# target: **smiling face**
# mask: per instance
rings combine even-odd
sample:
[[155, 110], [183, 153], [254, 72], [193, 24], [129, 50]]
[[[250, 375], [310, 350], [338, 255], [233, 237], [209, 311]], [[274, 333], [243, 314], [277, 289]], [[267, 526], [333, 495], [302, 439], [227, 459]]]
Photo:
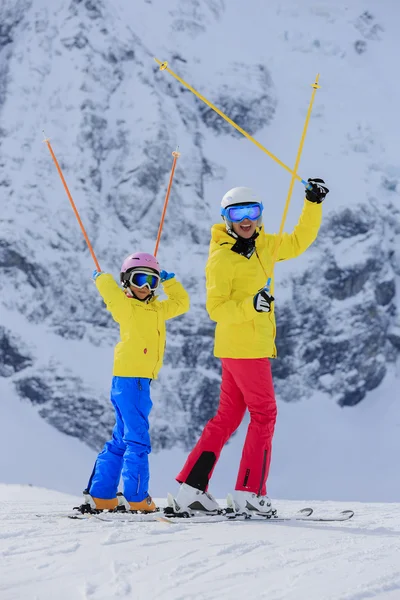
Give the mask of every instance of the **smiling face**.
[[257, 220], [244, 219], [243, 221], [237, 223], [233, 222], [232, 225], [233, 231], [239, 236], [243, 238], [248, 239], [252, 237], [256, 230], [257, 226]]

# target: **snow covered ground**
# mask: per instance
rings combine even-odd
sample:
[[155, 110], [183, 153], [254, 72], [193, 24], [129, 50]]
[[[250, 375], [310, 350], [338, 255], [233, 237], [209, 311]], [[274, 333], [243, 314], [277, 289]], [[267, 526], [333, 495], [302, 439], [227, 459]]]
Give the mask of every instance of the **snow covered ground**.
[[[97, 521], [72, 521], [62, 517], [51, 516], [52, 511], [69, 510], [79, 499], [44, 489], [15, 485], [0, 485], [0, 600], [80, 600], [108, 600], [112, 598], [139, 600], [237, 600], [243, 598], [277, 600], [364, 600], [372, 598], [396, 600], [400, 597], [400, 504], [373, 504], [351, 503], [356, 512], [352, 521], [340, 524], [244, 522], [206, 524], [174, 523], [105, 523]], [[312, 506], [321, 513], [350, 507], [348, 503], [316, 502]], [[308, 502], [281, 501], [276, 504], [281, 512], [290, 514]], [[48, 516], [37, 518], [36, 514], [48, 512]]]

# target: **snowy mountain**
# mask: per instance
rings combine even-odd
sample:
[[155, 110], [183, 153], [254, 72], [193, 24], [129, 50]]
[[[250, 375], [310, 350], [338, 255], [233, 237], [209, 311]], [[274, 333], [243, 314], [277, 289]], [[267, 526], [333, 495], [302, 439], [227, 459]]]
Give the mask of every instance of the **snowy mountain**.
[[[18, 600], [22, 598], [73, 600], [80, 598], [107, 600], [114, 598], [173, 600], [238, 600], [244, 597], [275, 600], [360, 600], [366, 598], [397, 600], [400, 591], [399, 564], [400, 504], [354, 504], [356, 515], [347, 523], [305, 523], [235, 522], [208, 524], [182, 522], [171, 524], [157, 522], [145, 523], [101, 522], [97, 520], [73, 521], [59, 516], [61, 511], [68, 511], [77, 498], [37, 488], [0, 485], [0, 520], [0, 595], [3, 600]], [[346, 503], [315, 503], [315, 512], [321, 515], [348, 508]], [[298, 502], [279, 502], [281, 514], [291, 514], [303, 505]]]
[[[302, 408], [283, 405], [285, 420], [299, 411], [300, 426], [293, 443], [297, 443], [313, 410], [321, 420], [315, 426], [329, 429], [328, 415], [335, 414], [335, 434], [346, 436], [348, 420], [356, 427], [368, 412], [371, 424], [390, 405], [392, 436], [398, 435], [398, 357], [400, 350], [399, 292], [400, 254], [398, 139], [398, 81], [393, 75], [399, 48], [397, 29], [400, 8], [387, 0], [378, 3], [356, 0], [349, 5], [328, 0], [319, 3], [248, 0], [245, 11], [239, 0], [104, 1], [62, 0], [3, 0], [0, 9], [0, 186], [2, 202], [0, 221], [0, 371], [4, 419], [22, 402], [53, 427], [97, 450], [109, 434], [113, 418], [108, 398], [112, 366], [112, 348], [118, 333], [91, 281], [93, 264], [43, 139], [42, 130], [50, 138], [103, 270], [117, 274], [123, 257], [135, 249], [153, 252], [174, 149], [179, 145], [181, 151], [159, 253], [163, 268], [175, 271], [191, 293], [191, 311], [169, 325], [165, 365], [154, 388], [153, 439], [156, 449], [187, 450], [215, 408], [218, 395], [219, 365], [212, 355], [214, 327], [205, 313], [204, 272], [211, 224], [219, 220], [218, 202], [226, 190], [239, 184], [253, 187], [264, 197], [266, 230], [278, 231], [290, 176], [169, 75], [159, 70], [152, 57], [169, 61], [169, 67], [214, 103], [288, 165], [293, 165], [316, 72], [321, 77], [300, 169], [302, 177], [323, 176], [331, 190], [325, 204], [323, 225], [316, 244], [297, 260], [276, 266], [276, 292], [279, 359], [273, 362], [277, 398], [284, 402], [301, 401]], [[302, 207], [303, 187], [296, 183], [286, 229], [294, 227]], [[278, 421], [276, 465], [286, 465], [279, 453], [287, 444], [287, 429]], [[346, 407], [365, 404], [350, 416]], [[353, 429], [343, 447], [350, 448]], [[366, 433], [361, 448], [371, 443]], [[398, 488], [387, 493], [393, 500]]]

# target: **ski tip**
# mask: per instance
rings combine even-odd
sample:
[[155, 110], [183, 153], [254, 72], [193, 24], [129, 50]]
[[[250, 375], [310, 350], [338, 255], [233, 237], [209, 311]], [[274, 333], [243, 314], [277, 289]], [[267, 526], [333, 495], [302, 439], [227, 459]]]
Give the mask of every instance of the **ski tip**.
[[306, 507], [308, 508], [304, 508], [298, 511], [298, 515], [299, 514], [303, 516], [311, 516], [313, 512], [313, 508], [312, 508]]
[[353, 510], [343, 510], [345, 511], [341, 511], [340, 514], [341, 515], [344, 517], [348, 518], [346, 519], [351, 519], [354, 515], [355, 514]]

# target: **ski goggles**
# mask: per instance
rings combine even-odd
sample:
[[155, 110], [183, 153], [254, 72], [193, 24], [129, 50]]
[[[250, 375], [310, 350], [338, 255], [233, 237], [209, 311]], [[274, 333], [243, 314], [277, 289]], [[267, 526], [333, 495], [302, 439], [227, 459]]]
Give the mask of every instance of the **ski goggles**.
[[148, 287], [150, 291], [154, 291], [158, 288], [160, 281], [160, 277], [157, 273], [146, 271], [134, 270], [128, 275], [127, 281], [132, 285], [140, 289], [146, 286]]
[[251, 221], [257, 220], [261, 217], [263, 209], [263, 203], [252, 203], [254, 204], [236, 205], [230, 206], [221, 210], [221, 215], [229, 221], [234, 222], [240, 222], [246, 219], [253, 220]]

